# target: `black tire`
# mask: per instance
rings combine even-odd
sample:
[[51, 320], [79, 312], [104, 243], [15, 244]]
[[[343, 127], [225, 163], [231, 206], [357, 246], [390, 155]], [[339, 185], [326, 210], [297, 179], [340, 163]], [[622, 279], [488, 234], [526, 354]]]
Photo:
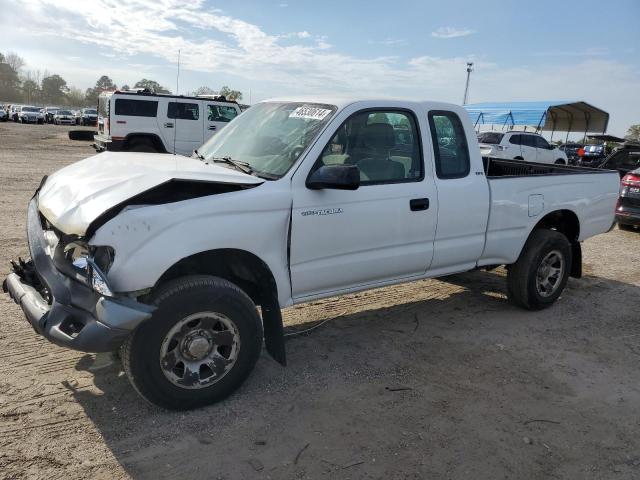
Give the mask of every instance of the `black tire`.
[[[565, 235], [556, 231], [544, 229], [539, 229], [533, 231], [526, 243], [517, 261], [508, 267], [507, 281], [508, 299], [513, 304], [529, 310], [539, 310], [547, 307], [554, 303], [561, 295], [566, 285], [571, 271], [572, 259], [571, 246]], [[564, 262], [562, 272], [558, 277], [552, 291], [547, 295], [540, 294], [537, 283], [538, 269], [541, 268], [542, 261], [553, 252], [558, 252]]]
[[522, 161], [524, 160], [523, 157], [519, 156], [514, 157], [514, 160], [518, 160]]
[[82, 130], [69, 130], [68, 134], [69, 140], [84, 141], [94, 141], [94, 136], [98, 133], [94, 131]]
[[151, 153], [157, 153], [157, 150], [153, 144], [150, 140], [145, 138], [137, 139], [130, 142], [130, 143], [126, 149], [128, 151], [134, 152]]
[[[121, 354], [124, 370], [132, 384], [139, 394], [149, 402], [168, 409], [185, 410], [221, 401], [235, 391], [246, 379], [254, 368], [262, 347], [263, 333], [261, 320], [251, 299], [236, 285], [224, 279], [210, 276], [188, 276], [173, 280], [160, 287], [152, 296], [151, 303], [158, 307], [151, 319], [141, 324], [131, 335], [122, 347]], [[200, 388], [181, 387], [172, 382], [164, 372], [160, 362], [162, 347], [165, 337], [170, 337], [172, 329], [186, 318], [200, 312], [213, 312], [224, 316], [234, 324], [240, 340], [235, 363], [218, 380]]]
[[554, 163], [558, 165], [566, 165], [566, 162], [562, 159], [557, 159]]
[[636, 228], [632, 225], [625, 224], [621, 223], [618, 223], [618, 228], [621, 230], [630, 231], [634, 231], [635, 229]]

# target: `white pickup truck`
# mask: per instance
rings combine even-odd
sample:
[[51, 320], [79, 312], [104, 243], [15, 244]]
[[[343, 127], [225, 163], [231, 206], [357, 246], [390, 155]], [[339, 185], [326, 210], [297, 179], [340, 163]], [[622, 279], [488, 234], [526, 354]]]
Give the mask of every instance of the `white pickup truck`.
[[192, 158], [146, 153], [104, 153], [73, 164], [44, 179], [28, 208], [28, 241], [32, 260], [19, 262], [3, 284], [36, 331], [60, 346], [91, 352], [120, 350], [125, 371], [138, 392], [149, 401], [170, 408], [185, 409], [218, 401], [233, 392], [248, 376], [258, 358], [264, 338], [267, 350], [279, 363], [286, 364], [281, 308], [315, 299], [420, 279], [506, 264], [509, 300], [526, 309], [543, 309], [558, 299], [570, 276], [581, 276], [581, 241], [612, 228], [619, 185], [618, 172], [482, 158], [468, 114], [458, 106], [432, 102], [303, 98], [265, 101], [252, 107], [199, 149]]

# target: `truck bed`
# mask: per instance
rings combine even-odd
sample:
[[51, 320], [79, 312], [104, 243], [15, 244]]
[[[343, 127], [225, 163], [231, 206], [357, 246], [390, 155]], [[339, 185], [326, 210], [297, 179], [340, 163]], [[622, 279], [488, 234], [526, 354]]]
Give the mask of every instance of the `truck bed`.
[[551, 212], [563, 211], [576, 216], [580, 226], [579, 241], [607, 231], [612, 227], [612, 218], [618, 195], [620, 178], [617, 171], [570, 166], [542, 164], [523, 161], [483, 157], [484, 169], [488, 181], [490, 194], [490, 205], [485, 246], [479, 265], [511, 264], [518, 258], [522, 245], [536, 224], [547, 214]]
[[483, 157], [484, 172], [487, 178], [515, 177], [549, 175], [564, 175], [587, 174], [609, 174], [613, 171], [586, 167], [577, 166], [555, 165], [537, 163], [520, 160], [511, 160], [492, 157]]

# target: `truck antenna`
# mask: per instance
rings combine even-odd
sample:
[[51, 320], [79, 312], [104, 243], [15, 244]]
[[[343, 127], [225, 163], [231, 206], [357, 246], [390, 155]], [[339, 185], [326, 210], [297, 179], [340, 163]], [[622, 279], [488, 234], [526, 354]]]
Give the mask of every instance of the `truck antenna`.
[[463, 105], [466, 105], [468, 100], [468, 95], [470, 80], [470, 75], [473, 70], [473, 67], [474, 63], [472, 62], [467, 62], [467, 75], [465, 89], [463, 100]]
[[[180, 64], [180, 50], [179, 48], [178, 53], [177, 73], [176, 80], [176, 95], [179, 95], [179, 86]], [[176, 141], [177, 131], [178, 115], [175, 115], [174, 124], [174, 128], [173, 151], [174, 156], [176, 153]], [[178, 109], [176, 108], [176, 114]], [[176, 106], [177, 107], [177, 103]]]

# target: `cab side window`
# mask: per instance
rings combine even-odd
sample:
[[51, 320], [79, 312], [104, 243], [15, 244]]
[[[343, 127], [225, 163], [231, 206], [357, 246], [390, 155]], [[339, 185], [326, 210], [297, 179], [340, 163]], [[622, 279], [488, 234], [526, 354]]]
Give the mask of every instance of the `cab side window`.
[[452, 179], [465, 177], [469, 174], [470, 168], [470, 159], [468, 146], [464, 129], [459, 118], [455, 113], [446, 111], [431, 111], [428, 116], [435, 157], [436, 175], [442, 179]]
[[520, 145], [522, 144], [521, 135], [512, 135], [509, 140], [510, 143], [516, 145]]
[[324, 149], [313, 170], [326, 165], [339, 164], [356, 165], [360, 170], [361, 185], [420, 181], [424, 175], [424, 171], [421, 147], [414, 115], [408, 111], [384, 110], [366, 111], [355, 113], [340, 126]]

